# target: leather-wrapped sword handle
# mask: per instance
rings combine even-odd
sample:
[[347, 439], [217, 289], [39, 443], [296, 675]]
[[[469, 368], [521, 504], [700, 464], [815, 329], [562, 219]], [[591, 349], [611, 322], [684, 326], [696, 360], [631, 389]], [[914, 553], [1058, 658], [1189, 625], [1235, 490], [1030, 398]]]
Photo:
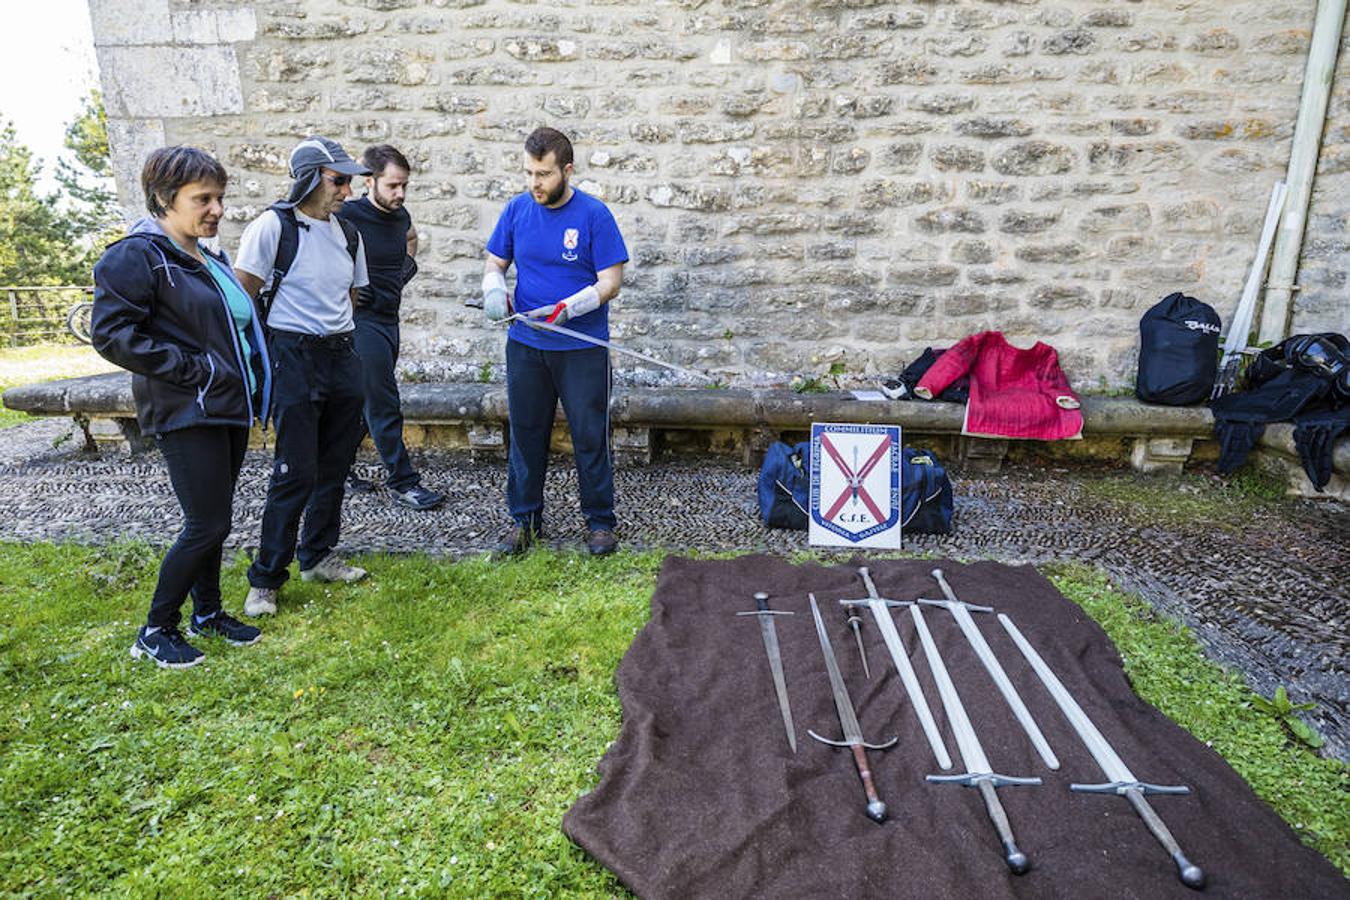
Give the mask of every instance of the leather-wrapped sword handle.
[[1206, 880], [1205, 872], [1186, 858], [1172, 834], [1145, 798], [1143, 790], [1136, 787], [1125, 789], [1124, 794], [1144, 821], [1150, 831], [1169, 853], [1177, 867], [1179, 879], [1188, 887], [1198, 890], [1204, 887]]
[[1012, 872], [1018, 876], [1030, 870], [1030, 863], [1026, 855], [1016, 846], [1008, 817], [997, 795], [994, 784], [988, 780], [979, 780], [977, 785], [986, 806], [989, 817], [994, 825], [1005, 852], [1005, 861]]
[[885, 803], [881, 801], [875, 787], [864, 747], [858, 744], [853, 744], [850, 748], [861, 779], [868, 802], [866, 809], [866, 813], [869, 818], [878, 823], [884, 822], [887, 816], [887, 809]]

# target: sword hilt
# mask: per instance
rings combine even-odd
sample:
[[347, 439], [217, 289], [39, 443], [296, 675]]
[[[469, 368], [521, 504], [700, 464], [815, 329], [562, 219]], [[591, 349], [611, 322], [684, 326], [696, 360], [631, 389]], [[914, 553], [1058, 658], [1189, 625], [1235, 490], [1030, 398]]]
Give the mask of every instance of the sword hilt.
[[969, 773], [943, 776], [927, 775], [928, 782], [955, 784], [978, 788], [985, 804], [988, 815], [997, 832], [1004, 851], [1005, 862], [1013, 873], [1019, 875], [1026, 873], [1030, 868], [1029, 858], [1016, 845], [1009, 820], [995, 789], [1000, 786], [1017, 785], [1039, 785], [1043, 781], [1038, 777], [1027, 777], [1007, 776], [994, 773]]
[[871, 744], [859, 741], [836, 741], [828, 739], [808, 729], [808, 735], [817, 741], [831, 746], [850, 749], [867, 798], [866, 813], [868, 817], [879, 824], [885, 821], [887, 814], [887, 806], [880, 799], [874, 784], [869, 764], [865, 753], [867, 749], [886, 750], [898, 743], [898, 736], [882, 744]]
[[918, 598], [914, 603], [942, 607], [946, 608], [957, 607], [962, 607], [971, 612], [990, 613], [994, 612], [993, 607], [971, 604], [963, 601], [939, 600], [924, 598]]
[[1093, 785], [1071, 784], [1070, 789], [1075, 792], [1118, 795], [1126, 797], [1153, 835], [1169, 854], [1176, 865], [1179, 879], [1188, 887], [1198, 890], [1204, 887], [1207, 877], [1202, 869], [1189, 861], [1168, 828], [1145, 798], [1147, 794], [1183, 795], [1191, 793], [1185, 785], [1167, 786], [1136, 782], [1115, 782]]
[[[959, 600], [946, 580], [942, 569], [936, 567], [930, 573], [938, 583], [944, 595], [949, 603], [962, 606], [972, 611], [985, 612], [993, 612], [992, 607], [979, 606]], [[920, 600], [919, 603], [929, 603], [935, 605], [942, 605], [942, 601]]]
[[755, 611], [738, 612], [734, 615], [741, 616], [782, 615], [794, 615], [792, 611], [774, 610], [770, 609], [768, 605], [769, 594], [761, 591], [755, 593], [754, 597], [757, 607]]
[[1099, 784], [1089, 784], [1073, 783], [1069, 786], [1071, 791], [1083, 793], [1108, 794], [1127, 796], [1131, 790], [1136, 790], [1142, 794], [1152, 794], [1185, 795], [1190, 793], [1190, 788], [1184, 785], [1178, 785], [1168, 786], [1136, 781], [1130, 782], [1117, 781]]

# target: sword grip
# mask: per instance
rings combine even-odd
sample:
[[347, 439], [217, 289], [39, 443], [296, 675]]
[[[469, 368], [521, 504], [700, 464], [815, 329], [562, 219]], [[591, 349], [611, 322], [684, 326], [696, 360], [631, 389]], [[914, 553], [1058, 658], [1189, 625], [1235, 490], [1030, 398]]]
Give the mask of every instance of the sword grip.
[[866, 809], [868, 817], [878, 823], [884, 822], [887, 816], [887, 809], [885, 804], [880, 800], [874, 784], [864, 748], [860, 745], [854, 743], [851, 747], [854, 760], [864, 787], [865, 793], [868, 801]]
[[1016, 846], [1008, 817], [998, 797], [994, 784], [987, 780], [980, 780], [977, 784], [991, 821], [994, 825], [1005, 852], [1005, 862], [1013, 873], [1019, 875], [1026, 873], [1031, 867], [1026, 855]]
[[757, 611], [768, 611], [769, 607], [768, 602], [769, 594], [763, 591], [755, 593], [754, 598], [756, 602]]
[[1205, 872], [1186, 858], [1175, 839], [1161, 819], [1145, 798], [1142, 790], [1138, 788], [1131, 788], [1123, 792], [1154, 836], [1169, 853], [1177, 867], [1179, 879], [1188, 887], [1198, 890], [1204, 887], [1206, 880]]

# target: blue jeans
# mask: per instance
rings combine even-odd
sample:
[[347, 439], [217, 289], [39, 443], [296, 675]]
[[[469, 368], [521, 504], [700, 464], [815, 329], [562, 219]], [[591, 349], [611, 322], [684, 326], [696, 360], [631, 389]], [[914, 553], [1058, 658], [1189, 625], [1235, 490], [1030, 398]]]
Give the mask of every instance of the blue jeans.
[[506, 350], [510, 437], [507, 484], [507, 497], [510, 515], [518, 526], [543, 533], [543, 497], [550, 439], [557, 402], [561, 400], [571, 434], [577, 472], [581, 511], [589, 531], [615, 529], [612, 455], [610, 447], [609, 408], [611, 374], [608, 350], [601, 348], [561, 351], [540, 350], [509, 339]]
[[274, 394], [275, 456], [261, 523], [259, 554], [247, 573], [251, 587], [278, 589], [287, 579], [289, 562], [297, 556], [302, 570], [313, 567], [333, 550], [339, 539], [344, 483], [363, 433], [360, 363], [350, 333], [319, 338], [273, 330], [271, 337]]
[[355, 345], [361, 364], [365, 423], [387, 471], [386, 486], [404, 493], [420, 483], [420, 476], [414, 469], [403, 439], [403, 419], [395, 372], [400, 342], [398, 322], [381, 320], [358, 314], [355, 319]]

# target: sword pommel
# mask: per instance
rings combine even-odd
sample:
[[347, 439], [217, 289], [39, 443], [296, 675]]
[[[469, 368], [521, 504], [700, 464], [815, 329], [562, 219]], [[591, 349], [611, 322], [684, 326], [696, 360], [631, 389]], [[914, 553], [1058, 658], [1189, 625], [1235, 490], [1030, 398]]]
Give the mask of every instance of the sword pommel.
[[1180, 880], [1188, 887], [1198, 890], [1205, 888], [1206, 876], [1201, 868], [1191, 863], [1179, 850], [1173, 856], [1174, 861], [1177, 865]]

